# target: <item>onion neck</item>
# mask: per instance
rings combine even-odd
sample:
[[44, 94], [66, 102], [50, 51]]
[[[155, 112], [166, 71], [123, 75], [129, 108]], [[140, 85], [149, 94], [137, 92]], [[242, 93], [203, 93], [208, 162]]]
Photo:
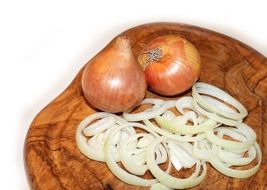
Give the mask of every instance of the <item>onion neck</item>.
[[120, 36], [116, 38], [114, 46], [116, 49], [117, 50], [122, 53], [131, 55], [132, 54], [131, 50], [130, 39], [126, 36]]

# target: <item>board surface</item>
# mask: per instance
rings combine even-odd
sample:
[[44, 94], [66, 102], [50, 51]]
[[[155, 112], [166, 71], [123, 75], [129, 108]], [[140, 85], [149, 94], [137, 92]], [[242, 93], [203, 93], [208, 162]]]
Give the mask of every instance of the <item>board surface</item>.
[[[258, 52], [238, 41], [224, 35], [215, 32], [189, 25], [173, 23], [152, 23], [139, 26], [123, 32], [126, 35], [130, 38], [133, 52], [136, 57], [142, 49], [140, 44], [145, 43], [159, 35], [166, 34], [177, 34], [191, 41], [200, 51], [202, 62], [202, 66], [201, 75], [199, 81], [207, 82], [217, 86], [225, 90], [238, 99], [249, 110], [249, 114], [245, 121], [257, 132], [257, 140], [260, 144], [263, 155], [263, 159], [260, 169], [257, 174], [247, 179], [235, 179], [224, 176], [216, 171], [208, 164], [208, 169], [206, 179], [200, 185], [191, 189], [215, 189], [219, 190], [224, 189], [267, 189], [267, 59]], [[91, 160], [87, 158], [79, 152], [75, 142], [75, 132], [78, 125], [82, 119], [96, 111], [87, 104], [83, 95], [81, 87], [81, 82], [82, 68], [73, 81], [65, 90], [42, 110], [34, 119], [29, 129], [25, 140], [24, 151], [25, 166], [31, 188], [38, 190], [58, 190], [63, 189], [67, 190], [110, 189], [121, 189], [134, 190], [149, 189], [149, 188], [127, 185], [119, 180], [111, 174], [105, 164]], [[146, 97], [155, 97], [157, 96], [149, 92]]]

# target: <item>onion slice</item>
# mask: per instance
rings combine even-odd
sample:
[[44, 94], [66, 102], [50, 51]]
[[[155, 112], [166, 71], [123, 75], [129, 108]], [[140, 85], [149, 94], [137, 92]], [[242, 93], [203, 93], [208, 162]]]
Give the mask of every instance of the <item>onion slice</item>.
[[142, 125], [137, 123], [132, 123], [130, 124], [124, 125], [119, 127], [110, 134], [105, 144], [104, 150], [106, 158], [106, 163], [111, 172], [122, 181], [128, 184], [140, 186], [150, 186], [158, 182], [158, 180], [156, 179], [144, 179], [135, 175], [131, 174], [124, 170], [117, 164], [112, 155], [112, 153], [110, 149], [113, 137], [122, 129], [125, 127], [133, 126], [137, 126], [139, 127]]
[[[195, 100], [200, 104], [209, 110], [215, 113], [230, 119], [237, 120], [242, 119], [248, 115], [247, 111], [245, 107], [238, 101], [233, 97], [224, 91], [212, 85], [206, 83], [200, 82], [193, 84], [192, 91], [192, 95]], [[215, 102], [208, 101], [199, 94], [204, 94], [209, 95], [229, 104], [234, 107], [239, 111], [234, 113], [233, 114], [234, 108], [231, 112], [220, 109], [220, 106], [216, 106], [218, 105], [213, 103]]]
[[[156, 138], [151, 135], [152, 134], [146, 133], [139, 133], [132, 136], [125, 141], [120, 142], [120, 147], [119, 149], [121, 162], [126, 169], [130, 172], [136, 175], [144, 175], [148, 168], [146, 164], [144, 164], [145, 162], [145, 154], [147, 146]], [[167, 153], [165, 149], [160, 147], [156, 147], [157, 153], [158, 151], [157, 158], [157, 163], [163, 163], [167, 161]], [[141, 137], [144, 137], [137, 143], [137, 147], [132, 151], [130, 150], [133, 149], [128, 147], [128, 144], [136, 140]], [[146, 141], [145, 146], [142, 145], [142, 148], [137, 149], [138, 145], [140, 145], [140, 142], [142, 139], [146, 139]], [[139, 153], [137, 154], [132, 155], [134, 154], [133, 153]], [[141, 142], [143, 144], [145, 142]]]
[[83, 131], [89, 124], [95, 120], [100, 119], [111, 115], [110, 114], [101, 112], [100, 112], [91, 115], [85, 118], [79, 125], [76, 131], [76, 143], [78, 147], [82, 154], [83, 154], [89, 158], [95, 160], [104, 162], [105, 161], [104, 157], [103, 152], [99, 151], [97, 151], [91, 147], [87, 145], [87, 138], [83, 135]]
[[[237, 142], [229, 140], [227, 140], [215, 135], [212, 129], [205, 131], [206, 138], [212, 143], [222, 147], [230, 150], [237, 153], [242, 153], [248, 150], [253, 144], [256, 140], [256, 135], [255, 133], [250, 127], [243, 123], [243, 124], [238, 126], [237, 128], [239, 129], [243, 129], [239, 132], [243, 131], [242, 132], [245, 138], [246, 136], [247, 141], [243, 142]], [[232, 138], [235, 138], [235, 136], [230, 134], [234, 133], [236, 132], [232, 131], [233, 132], [228, 134], [231, 135]], [[219, 130], [219, 129], [220, 128], [216, 129]]]
[[185, 109], [195, 110], [192, 103], [193, 102], [193, 98], [189, 96], [185, 96], [183, 97], [182, 97], [176, 101], [176, 109], [182, 114], [186, 113], [185, 112]]
[[91, 125], [89, 125], [85, 128], [83, 130], [83, 134], [84, 132], [85, 136], [92, 136], [97, 134], [107, 129], [108, 128], [112, 127], [115, 123], [115, 118], [112, 116], [108, 116], [106, 117], [105, 117]]
[[212, 112], [209, 110], [203, 108], [198, 104], [197, 100], [194, 99], [193, 101], [193, 105], [196, 110], [202, 114], [208, 117], [209, 118], [221, 123], [225, 124], [226, 125], [233, 126], [237, 126], [241, 124], [242, 123], [242, 119], [236, 120], [235, 120], [221, 116], [213, 112]]
[[217, 157], [219, 153], [220, 150], [219, 147], [214, 144], [209, 144], [206, 139], [202, 139], [204, 140], [196, 141], [194, 142], [193, 147], [193, 155], [197, 158], [201, 160], [203, 160], [207, 161], [214, 157]]
[[129, 112], [124, 112], [122, 117], [128, 121], [141, 121], [146, 119], [150, 119], [162, 114], [163, 113], [168, 109], [168, 107], [164, 101], [159, 99], [145, 99], [138, 105], [149, 104], [154, 104], [154, 106], [153, 107], [146, 110], [142, 112], [136, 113], [128, 113], [132, 111], [131, 109]]
[[155, 183], [157, 184], [153, 184], [150, 189], [151, 190], [173, 190], [168, 187], [160, 183]]
[[191, 134], [191, 135], [200, 133], [205, 131], [211, 129], [215, 128], [217, 126], [217, 122], [213, 120], [209, 119], [202, 123], [196, 126], [192, 126], [183, 124], [176, 122], [170, 121], [160, 116], [157, 116], [155, 119], [158, 125], [162, 128], [173, 133], [182, 134]]
[[[173, 160], [177, 162], [178, 161], [179, 161], [182, 167], [185, 168], [189, 168], [193, 167], [196, 163], [196, 159], [193, 158], [192, 151], [193, 148], [191, 144], [189, 143], [173, 141], [169, 141], [168, 143], [168, 147], [170, 152], [171, 159], [173, 162]], [[175, 169], [179, 170], [178, 168]]]
[[259, 168], [261, 163], [262, 155], [260, 148], [257, 142], [256, 143], [255, 141], [254, 146], [256, 150], [257, 156], [257, 161], [258, 161], [257, 165], [250, 169], [246, 170], [238, 170], [227, 167], [223, 161], [222, 161], [217, 157], [215, 157], [209, 160], [209, 161], [215, 169], [222, 173], [223, 174], [230, 177], [239, 178], [247, 178], [253, 175], [257, 172]]
[[205, 138], [205, 134], [198, 134], [197, 136], [193, 136], [195, 137], [184, 135], [186, 136], [182, 136], [178, 134], [173, 134], [156, 126], [151, 122], [149, 120], [145, 120], [142, 122], [144, 122], [146, 126], [150, 128], [159, 134], [167, 138], [172, 139], [183, 142], [192, 142], [200, 140]]
[[[154, 151], [156, 146], [160, 143], [167, 140], [165, 137], [161, 137], [157, 139], [152, 143], [151, 143], [146, 154], [146, 159], [149, 169], [154, 176], [163, 184], [170, 188], [177, 189], [191, 188], [201, 183], [205, 177], [206, 175], [206, 166], [205, 162], [201, 162], [200, 164], [199, 160], [196, 165], [196, 169], [194, 173], [188, 178], [184, 179], [179, 179], [172, 176], [166, 173], [160, 169], [155, 160], [154, 155]], [[201, 174], [202, 175], [199, 175], [200, 169], [202, 165], [203, 170]]]
[[239, 166], [246, 165], [252, 162], [256, 157], [256, 150], [255, 146], [252, 146], [248, 151], [248, 157], [243, 157], [243, 155], [239, 155], [240, 157], [229, 156], [234, 153], [232, 153], [228, 151], [225, 149], [224, 150], [220, 148], [219, 154], [218, 155], [219, 159], [225, 163], [232, 165]]

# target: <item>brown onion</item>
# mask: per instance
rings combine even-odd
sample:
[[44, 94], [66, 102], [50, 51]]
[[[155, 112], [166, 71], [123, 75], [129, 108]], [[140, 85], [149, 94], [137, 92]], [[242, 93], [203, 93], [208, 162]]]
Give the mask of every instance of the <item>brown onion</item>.
[[165, 35], [157, 37], [151, 41], [144, 47], [144, 51], [140, 53], [138, 57], [138, 61], [144, 68], [149, 89], [159, 94], [169, 96], [178, 94], [183, 92], [190, 88], [196, 82], [199, 77], [201, 64], [200, 55], [198, 51], [193, 44], [177, 35]]
[[129, 40], [125, 37], [121, 36], [116, 39], [91, 60], [90, 60], [85, 69], [82, 76], [82, 87], [84, 95], [88, 102], [97, 108], [104, 111], [114, 113], [126, 111], [132, 108], [138, 104], [145, 96], [147, 88], [145, 77], [144, 73], [141, 66], [137, 62], [132, 53]]

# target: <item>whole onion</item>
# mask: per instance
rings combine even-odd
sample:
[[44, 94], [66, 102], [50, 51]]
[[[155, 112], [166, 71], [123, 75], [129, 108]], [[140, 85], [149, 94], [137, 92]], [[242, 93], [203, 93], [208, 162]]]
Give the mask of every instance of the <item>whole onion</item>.
[[129, 39], [123, 36], [119, 36], [109, 45], [105, 48], [91, 60], [88, 63], [83, 73], [82, 78], [82, 87], [84, 95], [87, 100], [91, 104], [95, 107], [101, 110], [114, 113], [126, 111], [134, 107], [144, 98], [146, 93], [147, 87], [145, 76], [141, 66], [137, 62], [132, 53]]
[[178, 94], [183, 92], [190, 88], [197, 80], [199, 78], [201, 65], [200, 55], [198, 51], [194, 45], [185, 39], [180, 37], [177, 35], [164, 35], [155, 38], [151, 41], [146, 44], [143, 50], [138, 57], [138, 61], [144, 68], [147, 81], [149, 89], [161, 95], [169, 96]]

